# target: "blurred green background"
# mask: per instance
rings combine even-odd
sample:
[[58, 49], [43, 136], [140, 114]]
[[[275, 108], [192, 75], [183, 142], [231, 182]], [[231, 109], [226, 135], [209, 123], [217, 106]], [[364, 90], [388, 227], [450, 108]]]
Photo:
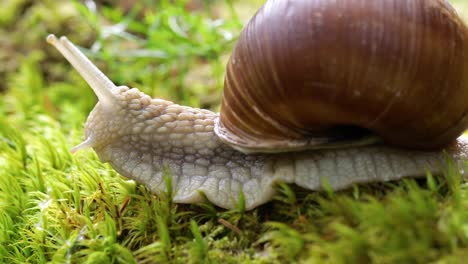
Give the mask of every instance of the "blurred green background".
[[[43, 77], [43, 86], [48, 90], [51, 100], [55, 99], [76, 101], [70, 91], [56, 91], [60, 96], [53, 95], [57, 83], [63, 82], [75, 86], [83, 87], [76, 75], [57, 52], [43, 40], [50, 33], [67, 36], [75, 43], [84, 48], [86, 52], [115, 83], [137, 87], [148, 93], [191, 105], [212, 108], [219, 103], [225, 62], [242, 26], [261, 4], [262, 1], [218, 1], [214, 0], [172, 1], [133, 1], [129, 0], [113, 1], [50, 1], [7, 0], [0, 3], [0, 86], [0, 90], [6, 90], [24, 63], [37, 66]], [[90, 95], [90, 91], [82, 91], [74, 95], [86, 96]], [[59, 106], [53, 103], [50, 107]]]

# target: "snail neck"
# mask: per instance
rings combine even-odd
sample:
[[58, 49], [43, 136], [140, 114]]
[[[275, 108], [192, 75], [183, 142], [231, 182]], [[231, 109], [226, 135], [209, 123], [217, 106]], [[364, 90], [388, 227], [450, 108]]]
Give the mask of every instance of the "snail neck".
[[222, 144], [213, 132], [214, 121], [219, 115], [211, 111], [177, 105], [170, 101], [159, 99], [152, 99], [137, 89], [121, 86], [114, 90], [116, 101], [115, 105], [109, 106], [98, 103], [88, 118], [85, 128], [87, 138], [94, 144], [88, 144], [98, 152], [104, 149], [120, 144], [130, 144], [130, 151], [138, 151], [150, 153], [154, 155], [162, 155], [181, 154], [189, 155], [199, 153], [211, 154], [213, 149]]
[[[169, 166], [175, 181], [179, 175], [194, 174], [206, 176], [208, 172], [208, 167], [222, 160], [227, 163], [234, 150], [220, 141], [214, 132], [214, 121], [218, 118], [218, 114], [208, 110], [194, 108], [178, 105], [168, 101], [158, 99], [144, 100], [138, 100], [136, 89], [130, 89], [125, 91], [117, 97], [130, 98], [126, 103], [122, 103], [121, 108], [125, 109], [125, 116], [114, 118], [90, 117], [86, 126], [90, 134], [98, 135], [97, 131], [113, 131], [111, 140], [106, 145], [94, 146], [95, 150], [102, 160], [110, 162], [117, 171], [124, 175], [134, 175], [137, 180], [145, 182], [146, 173], [150, 173], [152, 178], [163, 179], [157, 176], [162, 173], [164, 166]], [[106, 120], [107, 124], [97, 124], [95, 120]], [[112, 119], [121, 120], [119, 125]], [[95, 111], [97, 116], [104, 111]], [[112, 117], [119, 116], [115, 112]]]
[[215, 150], [221, 147], [227, 147], [218, 139], [213, 130], [214, 122], [219, 115], [208, 110], [200, 109], [177, 105], [169, 101], [157, 99], [153, 99], [144, 105], [136, 100], [131, 100], [131, 104], [127, 105], [126, 117], [117, 119], [125, 121], [118, 126], [112, 123], [109, 127], [120, 127], [119, 131], [115, 131], [112, 142], [105, 146], [94, 148], [98, 151], [116, 144], [128, 144], [130, 151], [137, 151], [150, 154], [156, 157], [172, 159], [176, 162], [184, 157], [189, 157], [193, 155], [200, 156], [206, 156], [215, 155]]

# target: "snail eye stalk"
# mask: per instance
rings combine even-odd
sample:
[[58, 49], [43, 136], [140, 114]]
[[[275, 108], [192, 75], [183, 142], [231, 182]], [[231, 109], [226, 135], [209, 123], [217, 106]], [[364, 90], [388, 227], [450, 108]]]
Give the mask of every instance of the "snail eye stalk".
[[64, 36], [59, 38], [52, 34], [47, 37], [47, 42], [52, 45], [65, 57], [87, 82], [93, 90], [101, 103], [107, 106], [111, 106], [115, 100], [115, 96], [112, 92], [112, 89], [116, 88], [115, 84], [100, 71], [78, 48]]

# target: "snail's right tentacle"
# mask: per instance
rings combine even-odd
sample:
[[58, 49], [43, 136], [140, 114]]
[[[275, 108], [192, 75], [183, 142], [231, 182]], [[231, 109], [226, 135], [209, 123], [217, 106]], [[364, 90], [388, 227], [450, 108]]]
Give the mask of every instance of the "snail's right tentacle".
[[115, 97], [111, 90], [116, 87], [114, 83], [99, 70], [77, 47], [65, 37], [63, 36], [58, 39], [52, 34], [47, 37], [48, 43], [52, 44], [73, 66], [87, 82], [91, 87], [97, 96], [100, 102], [105, 105], [110, 106], [114, 103]]

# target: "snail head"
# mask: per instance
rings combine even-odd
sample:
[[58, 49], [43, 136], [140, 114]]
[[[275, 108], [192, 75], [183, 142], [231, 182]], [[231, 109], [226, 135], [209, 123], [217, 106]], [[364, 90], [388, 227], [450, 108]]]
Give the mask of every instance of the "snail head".
[[157, 115], [160, 111], [157, 110], [171, 103], [163, 100], [152, 99], [147, 95], [135, 88], [130, 89], [126, 86], [117, 86], [109, 79], [72, 43], [65, 37], [56, 38], [54, 34], [47, 37], [48, 43], [52, 44], [74, 67], [92, 88], [98, 99], [98, 102], [88, 117], [85, 127], [85, 135], [86, 139], [81, 143], [71, 149], [72, 153], [82, 149], [90, 148], [99, 149], [106, 147], [116, 141], [123, 136], [126, 136], [141, 132], [144, 124], [144, 119]]

